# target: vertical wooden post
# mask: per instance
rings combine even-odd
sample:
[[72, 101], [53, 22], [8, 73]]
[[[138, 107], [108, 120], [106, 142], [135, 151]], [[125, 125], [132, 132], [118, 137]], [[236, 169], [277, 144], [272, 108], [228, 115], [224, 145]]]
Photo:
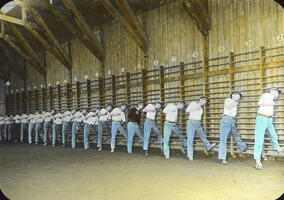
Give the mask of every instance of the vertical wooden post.
[[90, 112], [91, 106], [91, 81], [89, 80], [87, 80], [87, 108]]
[[41, 91], [42, 95], [42, 100], [41, 98], [43, 110], [47, 111], [46, 98], [46, 91], [45, 87], [42, 87], [41, 89], [42, 93]]
[[35, 104], [35, 111], [39, 111], [39, 104], [38, 91], [37, 89], [34, 89], [34, 94], [35, 102], [34, 100]]
[[104, 78], [99, 78], [99, 92], [100, 106], [101, 107], [105, 106], [105, 96], [104, 93], [105, 95], [104, 90]]
[[[181, 102], [185, 102], [185, 87], [184, 72], [184, 64], [182, 61], [179, 66], [180, 72], [180, 78], [179, 76], [180, 84], [180, 100]], [[183, 109], [180, 113], [181, 121], [181, 126], [183, 129], [185, 122], [185, 113]]]
[[114, 75], [112, 75], [112, 102], [113, 106], [116, 106], [117, 102], [116, 101], [116, 76]]
[[52, 88], [50, 85], [49, 90], [49, 94], [50, 108], [48, 109], [52, 110], [53, 108], [53, 97]]
[[24, 112], [27, 114], [29, 112], [28, 107], [28, 102], [27, 97], [28, 99], [27, 94], [27, 90], [25, 90], [23, 91], [24, 103], [23, 101], [24, 107]]
[[[159, 78], [160, 90], [160, 99], [162, 104], [164, 105], [165, 103], [165, 94], [164, 87], [165, 89], [164, 82], [164, 67], [162, 66], [160, 66], [159, 72], [160, 80]], [[164, 116], [162, 110], [164, 109], [161, 109], [160, 112], [160, 129], [161, 133], [163, 133], [164, 121]]]
[[[234, 57], [234, 53], [232, 52], [230, 52], [229, 57], [229, 91], [230, 93], [233, 92], [234, 88], [233, 77], [234, 77], [233, 73]], [[230, 137], [230, 151], [232, 156], [234, 155], [233, 142], [233, 138], [231, 134]]]
[[81, 97], [80, 92], [80, 83], [78, 80], [76, 83], [76, 104], [78, 109], [81, 109], [81, 106], [80, 95]]
[[142, 85], [142, 100], [145, 105], [147, 102], [147, 71], [146, 69], [142, 69], [141, 71]]
[[61, 87], [58, 83], [57, 88], [57, 96], [58, 110], [60, 112], [62, 112], [62, 108], [61, 93]]
[[66, 98], [67, 106], [67, 110], [72, 110], [73, 105], [72, 96], [72, 84], [68, 83], [66, 83]]
[[265, 49], [264, 47], [260, 47], [260, 67], [259, 65], [260, 69], [259, 67], [260, 75], [260, 95], [263, 94], [264, 90], [263, 77], [264, 79], [264, 73], [265, 57]]
[[126, 85], [125, 83], [126, 87], [126, 102], [129, 106], [130, 102], [130, 74], [128, 71], [126, 74]]
[[10, 102], [11, 104], [10, 97], [10, 87], [8, 86], [6, 86], [5, 93], [6, 97], [5, 95], [6, 100], [5, 98], [6, 106], [6, 114], [9, 115], [10, 113]]
[[[204, 34], [202, 38], [203, 40], [203, 55], [204, 53], [203, 62], [203, 95], [206, 96], [208, 95], [208, 67], [209, 49], [209, 40], [208, 36], [204, 36]], [[208, 108], [205, 104], [204, 109], [203, 119], [204, 129], [206, 133], [207, 131], [207, 122], [208, 112]]]
[[20, 95], [18, 91], [16, 91], [16, 112], [17, 114], [20, 113], [20, 104], [19, 106], [20, 100]]
[[32, 113], [32, 108], [31, 110], [32, 105], [31, 102], [31, 98], [32, 94], [31, 96], [32, 93], [29, 89], [28, 92], [28, 101], [29, 113]]

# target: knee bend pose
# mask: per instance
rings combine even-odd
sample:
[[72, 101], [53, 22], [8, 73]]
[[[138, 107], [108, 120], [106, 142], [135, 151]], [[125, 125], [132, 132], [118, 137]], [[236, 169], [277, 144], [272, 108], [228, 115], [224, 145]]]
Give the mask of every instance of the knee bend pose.
[[178, 111], [183, 109], [185, 104], [181, 102], [176, 105], [172, 103], [167, 104], [165, 108], [164, 107], [163, 112], [166, 116], [165, 118], [164, 131], [164, 155], [167, 159], [168, 158], [170, 157], [170, 153], [169, 144], [171, 133], [173, 132], [177, 135], [180, 140], [182, 145], [181, 149], [182, 153], [185, 153], [186, 143], [185, 137], [183, 135], [178, 125], [177, 124], [178, 115]]
[[129, 110], [128, 117], [129, 123], [128, 121], [127, 128], [128, 135], [127, 138], [127, 149], [128, 153], [132, 153], [132, 152], [133, 139], [136, 133], [142, 142], [144, 138], [141, 130], [139, 126], [140, 123], [141, 111], [143, 109], [144, 105], [143, 103], [138, 103], [137, 107], [134, 107]]
[[65, 143], [66, 139], [67, 130], [71, 130], [72, 126], [72, 121], [71, 123], [72, 119], [73, 121], [74, 115], [76, 112], [75, 108], [74, 110], [71, 111], [71, 112], [67, 110], [67, 111], [62, 114], [63, 119], [62, 124], [62, 146], [65, 147]]
[[114, 152], [115, 148], [115, 143], [117, 132], [119, 131], [121, 135], [123, 135], [127, 141], [127, 134], [126, 130], [122, 127], [122, 123], [125, 123], [126, 121], [125, 115], [124, 111], [126, 110], [127, 106], [126, 104], [122, 104], [118, 107], [114, 108], [110, 114], [110, 115], [112, 119], [112, 123], [111, 138], [111, 152]]
[[85, 119], [84, 124], [85, 122], [84, 129], [84, 149], [89, 149], [89, 136], [90, 130], [92, 130], [93, 129], [96, 133], [96, 127], [98, 124], [98, 118], [97, 113], [98, 115], [98, 109], [94, 109], [85, 116]]
[[146, 112], [146, 118], [144, 124], [144, 137], [143, 148], [145, 152], [145, 155], [148, 156], [148, 150], [150, 135], [152, 130], [157, 137], [160, 144], [161, 150], [163, 150], [163, 138], [159, 129], [157, 126], [155, 121], [156, 115], [157, 110], [161, 109], [161, 103], [157, 102], [156, 104], [148, 104], [143, 110], [143, 112]]
[[21, 131], [20, 138], [20, 142], [23, 143], [24, 141], [24, 135], [25, 133], [28, 129], [28, 117], [30, 117], [26, 114], [22, 114], [20, 118], [21, 120], [21, 125], [20, 130], [21, 128], [20, 133]]
[[48, 145], [47, 144], [47, 138], [49, 138], [48, 132], [51, 128], [52, 124], [53, 116], [56, 112], [55, 110], [52, 110], [48, 112], [45, 112], [44, 117], [43, 115], [44, 119], [44, 139], [43, 137], [44, 146]]
[[79, 129], [79, 128], [82, 124], [83, 121], [85, 121], [85, 116], [87, 113], [87, 109], [83, 109], [82, 111], [77, 111], [74, 115], [72, 126], [72, 141], [71, 145], [73, 150], [76, 146], [76, 139], [77, 133]]
[[32, 144], [32, 137], [35, 126], [36, 120], [36, 115], [38, 115], [38, 112], [34, 113], [36, 114], [30, 114], [28, 119], [29, 119], [28, 134], [28, 143], [31, 144]]
[[13, 139], [16, 143], [19, 139], [20, 137], [20, 127], [21, 121], [20, 116], [21, 115], [17, 114], [13, 117], [13, 119], [15, 123], [14, 128], [14, 132]]
[[255, 124], [255, 135], [254, 154], [254, 158], [256, 162], [255, 168], [260, 170], [264, 168], [263, 167], [261, 161], [261, 156], [263, 149], [265, 131], [268, 128], [271, 140], [273, 150], [277, 151], [279, 154], [283, 154], [283, 152], [280, 147], [278, 140], [277, 134], [274, 127], [273, 122], [274, 107], [275, 103], [274, 100], [281, 94], [281, 90], [277, 89], [279, 88], [272, 87], [265, 93], [261, 96], [259, 101], [258, 104], [259, 108]]
[[226, 161], [227, 153], [227, 140], [230, 134], [230, 132], [232, 133], [233, 137], [237, 144], [240, 151], [242, 152], [246, 151], [247, 147], [246, 143], [243, 142], [237, 130], [236, 125], [236, 120], [235, 118], [237, 114], [237, 107], [242, 96], [240, 93], [236, 92], [231, 92], [230, 97], [225, 100], [223, 115], [220, 125], [220, 142], [219, 146], [218, 159], [222, 161], [221, 164], [225, 164], [224, 165], [228, 164], [227, 159]]
[[62, 129], [62, 125], [63, 117], [61, 113], [55, 113], [53, 117], [52, 132], [52, 146], [55, 146], [56, 145], [57, 133], [61, 131]]
[[41, 114], [40, 112], [36, 115], [35, 132], [35, 144], [38, 144], [39, 140], [39, 134], [43, 126], [43, 124], [45, 112], [43, 111]]
[[102, 151], [102, 140], [103, 130], [105, 129], [108, 135], [111, 135], [110, 124], [109, 126], [110, 115], [110, 111], [111, 111], [113, 106], [110, 104], [109, 104], [104, 108], [100, 109], [99, 113], [98, 114], [99, 119], [98, 126], [98, 141], [97, 145], [98, 151]]
[[208, 140], [203, 128], [201, 125], [201, 119], [203, 114], [203, 110], [202, 107], [206, 104], [208, 100], [207, 97], [203, 96], [202, 98], [201, 96], [198, 103], [194, 102], [191, 102], [188, 106], [185, 112], [190, 114], [189, 115], [189, 119], [188, 119], [186, 131], [187, 135], [187, 156], [189, 160], [193, 160], [193, 142], [196, 131], [203, 144], [205, 145], [206, 151], [211, 151], [216, 145], [216, 143], [211, 144]]

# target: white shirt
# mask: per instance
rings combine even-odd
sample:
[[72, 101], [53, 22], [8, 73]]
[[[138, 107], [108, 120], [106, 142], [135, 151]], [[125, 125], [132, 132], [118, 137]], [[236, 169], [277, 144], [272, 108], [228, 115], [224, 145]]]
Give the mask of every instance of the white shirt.
[[117, 116], [111, 116], [113, 121], [121, 121], [125, 122], [126, 121], [125, 114], [121, 109], [117, 107], [118, 108], [113, 109], [111, 113], [112, 114], [120, 114]]
[[155, 120], [156, 113], [156, 109], [154, 105], [153, 104], [149, 104], [143, 109], [146, 110], [155, 110], [155, 112], [147, 112], [146, 117], [148, 119]]
[[81, 123], [83, 120], [84, 122], [85, 116], [79, 111], [74, 114], [74, 118], [73, 121]]
[[28, 115], [24, 114], [22, 115], [21, 116], [21, 123], [28, 123]]
[[237, 106], [235, 106], [229, 109], [227, 107], [231, 105], [231, 104], [235, 104], [237, 102], [230, 98], [227, 98], [225, 101], [223, 114], [226, 115], [233, 117], [235, 117], [237, 114]]
[[65, 111], [67, 112], [63, 113], [64, 118], [63, 119], [64, 122], [71, 122], [71, 121], [73, 118], [73, 116], [71, 112], [69, 111]]
[[42, 123], [44, 120], [44, 118], [42, 114], [37, 114], [36, 117], [36, 123]]
[[[269, 116], [273, 116], [274, 112], [274, 107], [273, 105], [271, 106], [260, 106], [258, 112], [260, 114], [268, 115]], [[258, 103], [258, 104], [265, 103], [270, 103], [274, 102], [274, 96], [272, 94], [268, 93], [264, 93], [260, 98], [259, 102]]]
[[4, 121], [4, 124], [8, 124], [12, 123], [12, 121], [10, 117], [6, 117]]
[[0, 116], [0, 125], [3, 125], [4, 124], [4, 120], [5, 118]]
[[[200, 121], [203, 113], [203, 110], [200, 104], [195, 102], [191, 102], [188, 107], [187, 106], [186, 112], [189, 112], [190, 112], [190, 114], [189, 115], [189, 119]], [[194, 110], [195, 110], [195, 111], [191, 111], [191, 112], [190, 111], [190, 110]], [[199, 109], [197, 110], [194, 109]]]
[[90, 125], [93, 125], [98, 124], [98, 116], [97, 118], [96, 113], [92, 112], [89, 112], [85, 117], [84, 123], [86, 123]]
[[21, 117], [18, 115], [17, 115], [13, 117], [13, 121], [14, 120], [16, 121], [14, 122], [18, 124], [21, 123]]
[[28, 118], [30, 120], [29, 123], [35, 123], [36, 121], [36, 115], [32, 114], [30, 114]]
[[44, 116], [44, 121], [46, 122], [50, 122], [53, 118], [52, 114], [50, 112], [46, 112]]
[[54, 115], [53, 120], [55, 124], [62, 124], [62, 120], [63, 122], [62, 118], [62, 114], [60, 113], [56, 113], [58, 114]]
[[166, 115], [165, 120], [168, 121], [175, 122], [177, 121], [177, 117], [178, 113], [177, 106], [172, 103], [170, 103], [164, 108], [163, 113], [167, 114]]
[[107, 113], [108, 114], [99, 117], [99, 120], [102, 121], [107, 121], [108, 120], [110, 116], [109, 117], [109, 112], [104, 108], [100, 110], [99, 113], [99, 114], [103, 114]]

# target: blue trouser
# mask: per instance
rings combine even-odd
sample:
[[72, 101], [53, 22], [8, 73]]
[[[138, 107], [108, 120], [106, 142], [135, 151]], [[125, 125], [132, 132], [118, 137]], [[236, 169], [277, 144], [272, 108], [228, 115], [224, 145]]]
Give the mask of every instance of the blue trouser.
[[30, 145], [32, 142], [32, 132], [35, 126], [35, 123], [29, 123], [28, 130], [28, 141]]
[[110, 127], [108, 121], [99, 121], [98, 126], [98, 141], [97, 146], [98, 148], [102, 148], [102, 139], [103, 129], [105, 129], [108, 134], [112, 134], [111, 133]]
[[88, 137], [89, 137], [90, 130], [93, 129], [96, 131], [95, 129], [95, 125], [90, 124], [86, 123], [85, 122], [84, 129], [84, 146], [85, 150], [87, 148], [89, 148], [89, 141]]
[[280, 144], [279, 146], [277, 134], [273, 125], [272, 118], [267, 118], [263, 116], [257, 115], [255, 125], [255, 136], [254, 155], [254, 159], [256, 160], [260, 160], [263, 148], [264, 141], [264, 137], [266, 129], [268, 128], [272, 145], [273, 150], [280, 151], [281, 151]]
[[177, 124], [173, 122], [170, 122], [166, 121], [164, 125], [164, 154], [165, 156], [169, 156], [170, 154], [169, 144], [170, 138], [172, 131], [176, 134], [181, 141], [183, 146], [186, 147], [186, 140]]
[[144, 125], [144, 139], [143, 148], [144, 150], [148, 150], [149, 140], [152, 128], [154, 132], [158, 138], [160, 144], [162, 145], [163, 143], [163, 138], [160, 131], [157, 126], [155, 122], [155, 121], [147, 119], [146, 118]]
[[111, 140], [111, 149], [115, 149], [115, 141], [118, 130], [120, 131], [120, 132], [126, 139], [127, 141], [127, 134], [125, 129], [121, 126], [121, 122], [113, 121], [112, 124], [111, 137], [112, 135]]
[[43, 142], [46, 143], [47, 141], [47, 139], [48, 129], [51, 128], [51, 121], [46, 121], [48, 122], [44, 122], [44, 135]]
[[5, 141], [8, 140], [8, 128], [9, 124], [5, 124], [4, 127], [4, 139]]
[[11, 140], [13, 133], [14, 135], [14, 129], [13, 131], [14, 124], [10, 123], [9, 125], [8, 123], [8, 138], [7, 138], [9, 142]]
[[14, 128], [13, 135], [12, 136], [15, 141], [18, 140], [19, 140], [20, 133], [19, 135], [20, 131], [20, 123], [16, 123], [14, 124]]
[[187, 154], [188, 158], [193, 157], [193, 141], [195, 136], [195, 132], [197, 132], [198, 135], [204, 144], [207, 150], [210, 150], [212, 147], [211, 143], [208, 140], [203, 128], [202, 129], [201, 123], [200, 121], [192, 120], [188, 120], [187, 127]]
[[72, 124], [72, 140], [71, 144], [72, 148], [75, 148], [76, 146], [76, 136], [79, 129], [80, 123], [81, 122], [76, 122], [75, 120]]
[[64, 138], [66, 138], [66, 134], [67, 130], [71, 129], [72, 125], [71, 127], [71, 122], [63, 122], [62, 125], [62, 144], [65, 144], [66, 139]]
[[41, 122], [37, 122], [35, 126], [35, 143], [38, 143], [39, 141], [38, 136], [39, 138], [39, 133], [41, 130], [43, 126], [43, 123]]
[[4, 130], [4, 124], [1, 124], [0, 127], [0, 141], [2, 141], [3, 132]]
[[20, 141], [23, 142], [24, 137], [24, 133], [27, 129], [28, 128], [28, 124], [26, 123], [21, 123], [21, 130]]
[[61, 124], [55, 124], [55, 122], [52, 126], [52, 145], [55, 145], [56, 144], [56, 140], [57, 132], [61, 130]]
[[224, 160], [226, 159], [227, 151], [227, 140], [229, 136], [230, 132], [232, 132], [232, 135], [234, 139], [237, 144], [240, 151], [242, 151], [247, 147], [246, 143], [243, 142], [237, 130], [235, 123], [235, 118], [227, 116], [223, 116], [220, 125], [220, 142], [219, 146], [218, 159]]
[[127, 126], [128, 135], [127, 139], [127, 143], [128, 153], [131, 153], [132, 152], [133, 138], [136, 132], [137, 135], [141, 140], [143, 143], [144, 138], [141, 130], [138, 124], [138, 123], [133, 122], [129, 122]]

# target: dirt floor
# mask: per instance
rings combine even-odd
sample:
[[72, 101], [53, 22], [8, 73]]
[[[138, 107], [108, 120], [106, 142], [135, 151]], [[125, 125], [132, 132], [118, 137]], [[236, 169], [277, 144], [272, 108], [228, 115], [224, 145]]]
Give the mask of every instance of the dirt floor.
[[221, 166], [214, 155], [208, 158], [198, 157], [193, 161], [189, 161], [180, 156], [175, 156], [170, 159], [166, 159], [155, 153], [146, 158], [141, 152], [130, 154], [123, 152], [111, 153], [107, 151], [99, 152], [93, 149], [89, 150], [77, 149], [73, 150], [69, 147], [55, 147], [38, 145], [16, 144], [0, 144], [0, 186], [5, 194], [12, 200], [87, 200], [92, 199], [101, 200], [117, 199], [126, 200], [182, 200], [186, 199], [199, 200], [266, 200], [277, 199], [284, 191], [284, 161], [264, 161], [264, 170], [258, 171], [253, 168], [254, 164], [252, 159], [230, 160], [229, 166]]

